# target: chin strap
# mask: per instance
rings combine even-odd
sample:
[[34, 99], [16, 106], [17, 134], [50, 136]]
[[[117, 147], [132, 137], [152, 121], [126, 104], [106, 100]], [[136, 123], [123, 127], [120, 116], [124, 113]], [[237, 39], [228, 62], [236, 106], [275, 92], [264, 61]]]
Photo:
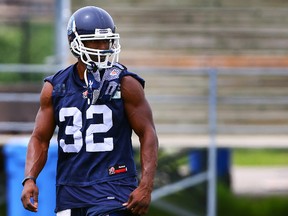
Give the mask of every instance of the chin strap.
[[90, 61], [88, 65], [87, 63], [86, 69], [87, 67], [88, 71], [90, 71], [94, 73], [98, 71], [98, 67], [95, 62], [91, 61]]
[[87, 95], [88, 101], [87, 99], [88, 104], [94, 104], [96, 103], [98, 98], [99, 98], [100, 92], [102, 85], [99, 69], [98, 68], [94, 62], [90, 62], [91, 65], [87, 65], [87, 67], [84, 73], [84, 77], [85, 83], [87, 87], [88, 94]]

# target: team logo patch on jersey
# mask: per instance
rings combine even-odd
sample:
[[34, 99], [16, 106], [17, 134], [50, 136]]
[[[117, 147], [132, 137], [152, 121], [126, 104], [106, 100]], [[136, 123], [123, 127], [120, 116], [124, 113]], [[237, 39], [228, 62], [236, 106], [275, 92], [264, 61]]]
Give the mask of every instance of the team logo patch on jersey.
[[119, 71], [115, 69], [114, 69], [110, 72], [110, 76], [114, 76], [118, 75]]
[[117, 165], [110, 167], [108, 170], [109, 175], [113, 175], [127, 172], [127, 168], [126, 165]]

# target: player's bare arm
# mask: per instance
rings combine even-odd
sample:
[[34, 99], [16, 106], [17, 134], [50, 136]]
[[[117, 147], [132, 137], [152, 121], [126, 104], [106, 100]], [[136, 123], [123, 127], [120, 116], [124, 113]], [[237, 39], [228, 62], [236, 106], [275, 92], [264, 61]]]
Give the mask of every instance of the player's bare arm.
[[[50, 83], [46, 82], [43, 87], [41, 94], [40, 101], [40, 107], [36, 117], [34, 129], [28, 145], [25, 168], [25, 177], [30, 177], [23, 182], [24, 186], [21, 198], [24, 208], [31, 211], [36, 212], [38, 207], [38, 189], [35, 183], [36, 179], [46, 163], [48, 150], [49, 146], [49, 142], [53, 134], [55, 128], [55, 124], [54, 120], [52, 102], [52, 92], [53, 88]], [[30, 198], [34, 199], [31, 203]]]
[[130, 196], [127, 206], [134, 214], [146, 214], [148, 210], [151, 199], [151, 194], [153, 187], [153, 183], [156, 170], [157, 166], [158, 144], [158, 139], [156, 133], [155, 127], [153, 121], [152, 112], [150, 107], [145, 97], [143, 88], [140, 83], [132, 77], [128, 76], [124, 77], [121, 83], [121, 92], [125, 105], [125, 110], [130, 123], [133, 129], [139, 138], [140, 143], [141, 161], [141, 178], [140, 183], [138, 187]]

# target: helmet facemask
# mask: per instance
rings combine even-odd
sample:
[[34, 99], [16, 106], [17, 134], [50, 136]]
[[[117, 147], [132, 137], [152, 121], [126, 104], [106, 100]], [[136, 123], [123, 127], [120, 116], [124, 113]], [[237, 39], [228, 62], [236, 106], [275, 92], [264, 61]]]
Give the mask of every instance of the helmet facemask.
[[[115, 62], [118, 62], [119, 58], [119, 54], [121, 50], [121, 47], [119, 41], [120, 37], [118, 33], [113, 33], [110, 28], [104, 29], [95, 29], [95, 32], [92, 34], [81, 34], [79, 35], [76, 29], [75, 21], [74, 21], [72, 30], [75, 36], [75, 38], [71, 41], [70, 46], [72, 53], [76, 54], [76, 56], [81, 58], [81, 61], [87, 65], [92, 66], [96, 65], [100, 69], [108, 68], [112, 67]], [[96, 49], [85, 47], [83, 41], [90, 41], [92, 40], [109, 40], [110, 45], [107, 50]]]

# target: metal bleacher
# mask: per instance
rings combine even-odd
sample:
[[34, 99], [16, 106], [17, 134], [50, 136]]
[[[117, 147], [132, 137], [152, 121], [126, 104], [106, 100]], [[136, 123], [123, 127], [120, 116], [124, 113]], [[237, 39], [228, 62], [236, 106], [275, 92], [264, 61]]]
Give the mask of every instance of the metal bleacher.
[[[273, 135], [280, 137], [288, 132], [287, 124], [288, 118], [285, 114], [288, 107], [288, 101], [285, 93], [287, 89], [287, 68], [288, 41], [286, 23], [288, 17], [287, 9], [276, 4], [272, 7], [255, 5], [248, 8], [244, 7], [244, 3], [233, 4], [226, 1], [210, 1], [205, 3], [196, 0], [190, 1], [168, 1], [164, 4], [162, 0], [154, 1], [124, 1], [120, 2], [108, 1], [98, 1], [99, 6], [104, 8], [110, 12], [114, 18], [121, 36], [122, 51], [120, 60], [132, 70], [138, 73], [146, 79], [146, 94], [152, 106], [157, 129], [163, 136], [163, 140], [175, 140], [170, 136], [181, 137], [182, 145], [199, 145], [207, 143], [206, 135], [208, 131], [208, 83], [209, 79], [207, 71], [212, 70], [218, 73], [218, 120], [217, 131], [220, 136], [248, 135], [263, 136]], [[29, 83], [29, 86], [20, 83], [13, 85], [1, 85], [0, 90], [1, 109], [0, 130], [2, 134], [22, 134], [30, 133], [33, 127], [33, 123], [38, 107], [38, 99], [42, 83]], [[17, 4], [0, 3], [0, 8], [12, 7], [16, 10]], [[75, 0], [72, 4], [72, 10], [84, 5]], [[7, 71], [7, 65], [0, 65], [0, 71]], [[51, 4], [47, 17], [53, 18]], [[18, 1], [33, 5], [33, 1]], [[85, 1], [86, 5], [94, 3], [91, 1]], [[53, 73], [56, 69], [52, 68], [49, 73]], [[223, 143], [231, 143], [230, 140]], [[19, 6], [24, 7], [24, 3]]]

